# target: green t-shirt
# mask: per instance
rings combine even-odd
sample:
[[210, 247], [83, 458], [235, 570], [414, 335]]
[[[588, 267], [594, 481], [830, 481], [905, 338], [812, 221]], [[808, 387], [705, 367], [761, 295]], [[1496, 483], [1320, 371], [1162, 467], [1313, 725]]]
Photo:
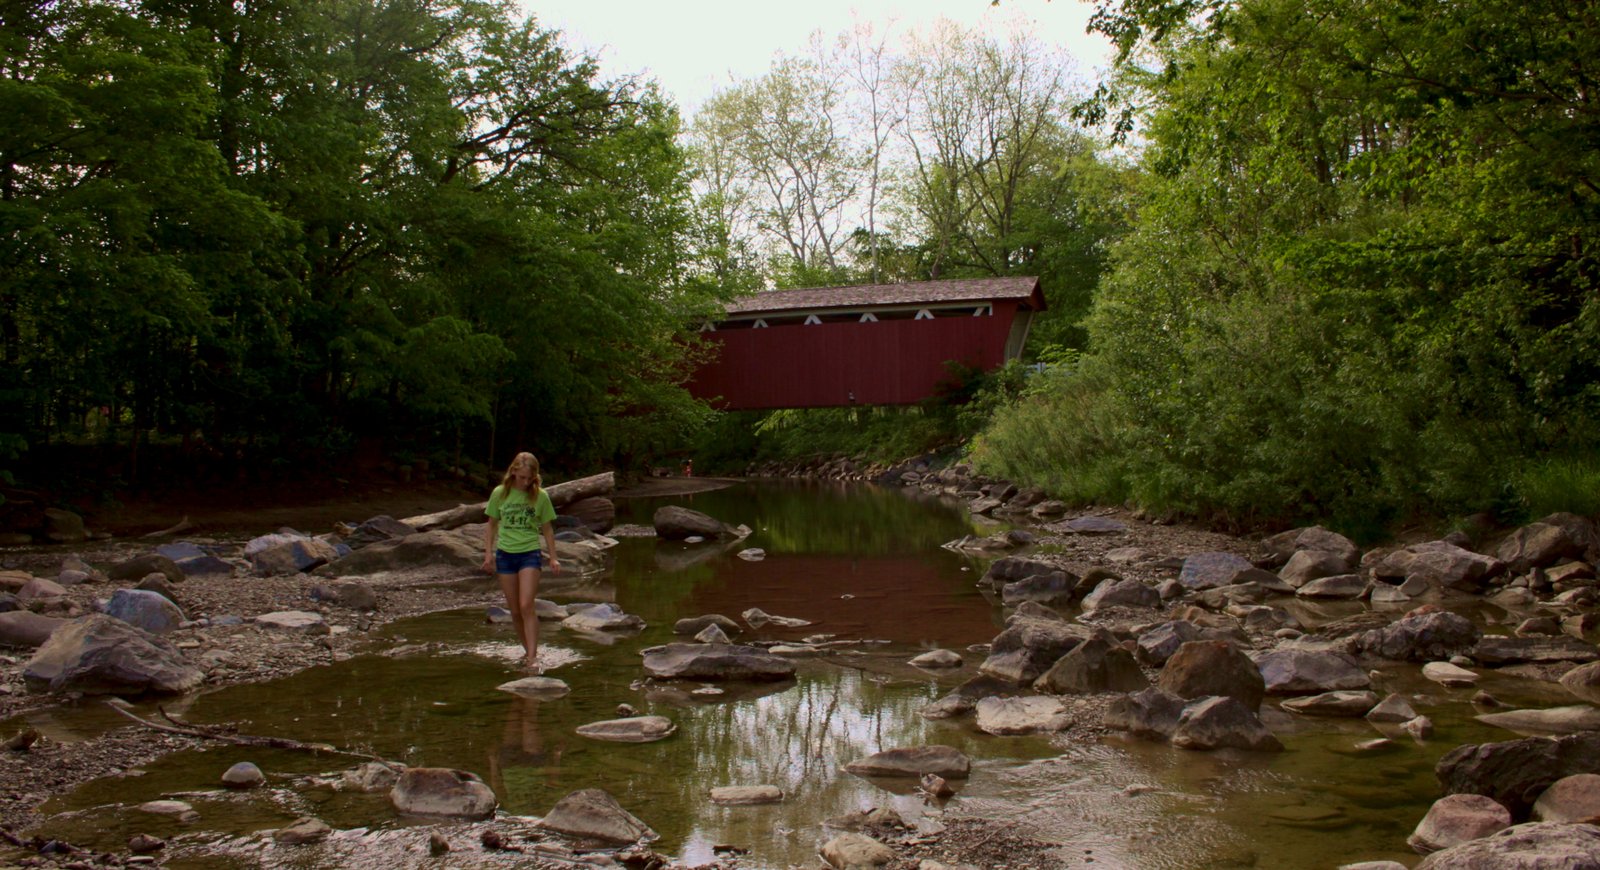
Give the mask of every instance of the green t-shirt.
[[541, 486], [534, 501], [530, 503], [526, 492], [502, 485], [495, 488], [484, 510], [488, 516], [499, 520], [496, 548], [509, 553], [525, 553], [541, 549], [541, 526], [556, 519], [556, 513], [546, 491]]

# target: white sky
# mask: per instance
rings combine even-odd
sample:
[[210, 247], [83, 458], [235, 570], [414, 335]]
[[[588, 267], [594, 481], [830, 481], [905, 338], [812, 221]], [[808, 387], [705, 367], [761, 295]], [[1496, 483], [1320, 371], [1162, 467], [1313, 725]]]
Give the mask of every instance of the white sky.
[[604, 78], [637, 73], [656, 80], [688, 119], [708, 96], [731, 82], [753, 78], [767, 71], [775, 53], [802, 54], [813, 30], [830, 37], [853, 29], [856, 19], [892, 33], [921, 28], [942, 17], [974, 30], [1005, 34], [1010, 27], [1022, 26], [1043, 42], [1061, 47], [1075, 59], [1077, 72], [1086, 82], [1109, 63], [1111, 47], [1103, 38], [1084, 33], [1091, 7], [1081, 0], [1004, 0], [999, 8], [983, 0], [677, 0], [520, 0], [523, 9], [534, 14], [543, 27], [563, 31], [571, 48], [598, 55]]

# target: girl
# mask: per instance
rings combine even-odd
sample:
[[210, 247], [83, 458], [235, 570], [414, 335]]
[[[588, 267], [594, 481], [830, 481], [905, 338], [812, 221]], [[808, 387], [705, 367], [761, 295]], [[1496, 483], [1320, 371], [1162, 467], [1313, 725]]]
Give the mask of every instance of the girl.
[[556, 515], [548, 495], [541, 487], [538, 461], [531, 453], [521, 452], [513, 459], [500, 485], [494, 489], [484, 510], [490, 519], [486, 528], [483, 570], [497, 574], [514, 624], [525, 652], [525, 661], [528, 668], [538, 674], [538, 622], [536, 598], [542, 568], [547, 561], [552, 573], [559, 573], [552, 523]]

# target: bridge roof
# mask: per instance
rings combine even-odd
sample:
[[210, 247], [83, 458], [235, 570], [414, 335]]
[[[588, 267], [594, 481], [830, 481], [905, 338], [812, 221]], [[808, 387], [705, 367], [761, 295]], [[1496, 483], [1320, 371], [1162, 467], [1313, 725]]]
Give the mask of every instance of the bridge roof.
[[991, 277], [902, 283], [792, 289], [764, 292], [734, 301], [727, 306], [728, 315], [751, 315], [776, 312], [919, 305], [1002, 300], [1020, 300], [1036, 310], [1043, 310], [1045, 306], [1037, 277]]

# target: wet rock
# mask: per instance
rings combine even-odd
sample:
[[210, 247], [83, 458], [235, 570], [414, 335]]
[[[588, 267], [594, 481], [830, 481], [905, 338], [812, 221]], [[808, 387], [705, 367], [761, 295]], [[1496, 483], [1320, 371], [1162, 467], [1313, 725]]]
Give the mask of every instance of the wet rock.
[[1138, 737], [1155, 740], [1168, 740], [1176, 730], [1185, 705], [1185, 700], [1160, 688], [1152, 687], [1139, 692], [1116, 699], [1108, 709], [1104, 719], [1105, 726], [1110, 729], [1128, 732]]
[[1298, 589], [1297, 596], [1302, 598], [1340, 600], [1353, 600], [1362, 597], [1367, 588], [1367, 581], [1357, 574], [1340, 574], [1320, 578], [1308, 582]]
[[1037, 575], [1046, 575], [1058, 570], [1053, 564], [1021, 557], [1003, 557], [992, 562], [979, 582], [978, 586], [998, 590], [1007, 584]]
[[1600, 828], [1593, 825], [1573, 825], [1539, 822], [1512, 826], [1480, 839], [1472, 840], [1430, 855], [1417, 865], [1415, 870], [1517, 870], [1541, 868], [1557, 868], [1561, 870], [1600, 870]]
[[163, 639], [114, 618], [101, 614], [92, 614], [72, 621], [56, 629], [25, 666], [23, 676], [32, 687], [57, 692], [77, 691], [89, 694], [137, 694], [145, 692], [171, 693], [188, 691], [202, 683], [203, 674], [189, 663], [178, 649]]
[[[485, 621], [489, 624], [498, 624], [502, 625], [512, 623], [512, 617], [510, 611], [503, 607], [492, 605], [486, 608], [485, 615]], [[564, 612], [561, 618], [565, 618]], [[541, 613], [540, 618], [544, 618]]]
[[69, 620], [34, 613], [24, 610], [17, 610], [8, 612], [0, 612], [0, 646], [13, 647], [33, 648], [44, 644], [57, 629]]
[[1473, 794], [1452, 794], [1438, 800], [1431, 807], [1407, 841], [1417, 851], [1424, 854], [1434, 852], [1487, 836], [1510, 826], [1512, 820], [1508, 810], [1490, 798]]
[[391, 790], [398, 781], [400, 771], [388, 764], [374, 761], [364, 763], [353, 768], [345, 770], [341, 775], [340, 784], [345, 789], [367, 793], [385, 792]]
[[1511, 637], [1488, 635], [1480, 639], [1471, 654], [1474, 659], [1486, 665], [1497, 665], [1527, 662], [1564, 662], [1588, 663], [1600, 659], [1600, 652], [1595, 645], [1573, 637]]
[[242, 761], [231, 766], [223, 774], [221, 780], [226, 787], [237, 789], [247, 789], [254, 788], [264, 785], [266, 781], [265, 776], [258, 766], [248, 761]]
[[1345, 641], [1346, 649], [1355, 654], [1365, 654], [1387, 659], [1407, 661], [1429, 661], [1446, 658], [1472, 649], [1482, 635], [1479, 629], [1464, 617], [1444, 610], [1411, 614], [1385, 627], [1354, 635]]
[[404, 814], [472, 819], [484, 819], [493, 815], [497, 802], [494, 792], [477, 776], [469, 772], [444, 768], [409, 768], [400, 774], [390, 794], [390, 800], [395, 809]]
[[760, 548], [747, 548], [739, 551], [735, 556], [746, 561], [760, 561], [764, 559], [766, 555], [766, 551]]
[[754, 786], [730, 786], [711, 788], [709, 797], [713, 803], [726, 806], [771, 804], [783, 802], [784, 796], [783, 791], [775, 785], [756, 785]]
[[1492, 798], [1509, 809], [1515, 817], [1524, 817], [1540, 794], [1557, 780], [1579, 773], [1600, 773], [1600, 733], [1588, 732], [1556, 738], [1533, 737], [1510, 741], [1459, 746], [1444, 755], [1434, 770], [1444, 792], [1481, 794]]
[[186, 802], [175, 800], [156, 800], [143, 803], [138, 806], [138, 810], [155, 815], [176, 816], [182, 816], [194, 812], [192, 805]]
[[1266, 693], [1285, 695], [1321, 693], [1344, 690], [1362, 690], [1370, 687], [1370, 678], [1353, 659], [1342, 653], [1333, 651], [1293, 648], [1283, 648], [1263, 654], [1255, 660], [1262, 675]]
[[1201, 630], [1188, 620], [1174, 620], [1162, 624], [1141, 634], [1137, 640], [1137, 656], [1143, 662], [1155, 667], [1161, 667], [1184, 643], [1199, 639]]
[[646, 824], [622, 808], [615, 798], [604, 790], [591, 788], [573, 792], [560, 799], [538, 824], [539, 827], [582, 840], [612, 845], [624, 845], [646, 840], [654, 840], [658, 835]]
[[711, 625], [715, 625], [731, 636], [741, 631], [739, 624], [729, 617], [719, 614], [709, 614], [701, 616], [680, 619], [675, 622], [672, 632], [677, 635], [695, 636]]
[[976, 724], [979, 730], [998, 736], [1060, 731], [1070, 726], [1071, 722], [1059, 699], [1047, 697], [1033, 697], [985, 698], [976, 704]]
[[661, 679], [691, 679], [711, 681], [738, 680], [769, 681], [786, 679], [793, 676], [795, 668], [791, 662], [751, 646], [683, 643], [675, 643], [643, 650], [644, 668], [649, 675]]
[[963, 666], [964, 662], [961, 656], [953, 651], [944, 649], [937, 649], [919, 655], [910, 660], [909, 664], [918, 667], [928, 669], [938, 669], [957, 668]]
[[919, 788], [928, 795], [937, 799], [945, 799], [954, 795], [955, 791], [944, 778], [933, 774], [926, 774], [919, 778]]
[[643, 629], [646, 622], [639, 616], [626, 613], [616, 604], [608, 602], [595, 605], [576, 612], [559, 623], [565, 628], [584, 631], [631, 631]]
[[1533, 806], [1532, 815], [1535, 820], [1548, 822], [1596, 824], [1600, 817], [1600, 774], [1579, 774], [1559, 779], [1543, 792]]
[[1600, 731], [1600, 709], [1584, 705], [1575, 705], [1551, 708], [1514, 710], [1496, 713], [1481, 714], [1475, 717], [1481, 722], [1525, 734], [1536, 735], [1553, 735], [1572, 734], [1585, 731]]
[[1090, 634], [1089, 628], [1080, 624], [1051, 619], [1024, 618], [1015, 620], [992, 641], [990, 654], [979, 668], [980, 672], [1019, 684], [1032, 683], [1057, 660], [1087, 639]]
[[1380, 702], [1375, 692], [1368, 691], [1334, 691], [1315, 695], [1284, 700], [1280, 706], [1284, 709], [1305, 715], [1333, 717], [1364, 717]]
[[1155, 608], [1160, 606], [1161, 600], [1159, 592], [1138, 580], [1127, 580], [1107, 579], [1099, 584], [1083, 600], [1081, 606], [1085, 612], [1092, 612], [1103, 608], [1117, 606], [1133, 608]]
[[987, 697], [1005, 697], [1019, 694], [1018, 683], [983, 674], [979, 674], [957, 687], [944, 697], [925, 706], [920, 712], [924, 718], [935, 719], [949, 718], [973, 712], [978, 700]]
[[748, 533], [703, 513], [679, 506], [668, 505], [657, 509], [653, 516], [653, 523], [658, 537], [664, 540], [682, 540], [692, 536], [699, 536], [704, 538], [729, 540], [745, 537]]
[[1369, 721], [1377, 723], [1400, 723], [1416, 718], [1418, 714], [1407, 698], [1398, 694], [1390, 694], [1370, 710], [1365, 716]]
[[1232, 584], [1236, 575], [1255, 567], [1246, 559], [1233, 553], [1215, 552], [1193, 554], [1185, 559], [1178, 580], [1186, 589], [1203, 590]]
[[1550, 566], [1561, 560], [1579, 558], [1584, 555], [1584, 547], [1582, 543], [1573, 539], [1562, 526], [1536, 522], [1516, 530], [1502, 542], [1495, 555], [1506, 565], [1512, 574], [1522, 574], [1533, 568], [1541, 568]]
[[278, 611], [257, 616], [254, 621], [257, 626], [265, 630], [310, 636], [320, 636], [330, 634], [330, 629], [321, 614], [303, 611]]
[[1469, 688], [1475, 685], [1480, 676], [1476, 673], [1447, 662], [1429, 662], [1422, 667], [1422, 673], [1424, 677], [1448, 688]]
[[970, 759], [958, 750], [948, 746], [930, 745], [920, 747], [889, 749], [852, 762], [845, 766], [845, 771], [860, 776], [905, 777], [920, 777], [927, 774], [933, 774], [946, 779], [966, 779], [970, 771]]
[[821, 847], [820, 854], [823, 860], [835, 870], [873, 870], [889, 865], [896, 856], [892, 849], [864, 834], [847, 832], [830, 840]]
[[106, 608], [107, 614], [153, 634], [166, 634], [176, 629], [186, 621], [184, 613], [168, 598], [154, 591], [127, 589], [118, 589], [111, 597]]
[[560, 679], [544, 676], [532, 676], [497, 685], [497, 690], [528, 697], [549, 699], [561, 697], [570, 691], [569, 685]]
[[1185, 699], [1213, 696], [1226, 696], [1238, 699], [1250, 710], [1258, 708], [1265, 693], [1265, 681], [1255, 662], [1230, 643], [1223, 641], [1200, 640], [1183, 644], [1164, 666], [1158, 679], [1158, 686], [1164, 690]]
[[1560, 684], [1573, 694], [1592, 703], [1600, 703], [1600, 661], [1570, 669], [1560, 679]]
[[1400, 724], [1401, 729], [1414, 738], [1416, 742], [1421, 743], [1431, 738], [1434, 732], [1434, 726], [1432, 721], [1428, 716], [1420, 715]]
[[302, 817], [273, 833], [273, 840], [278, 844], [288, 846], [308, 844], [318, 842], [328, 837], [332, 831], [331, 827], [324, 822], [313, 817]]
[[1278, 577], [1289, 585], [1298, 589], [1316, 580], [1332, 576], [1348, 574], [1355, 565], [1339, 554], [1309, 550], [1301, 550], [1296, 552], [1279, 572]]
[[1003, 605], [1014, 607], [1026, 601], [1036, 602], [1049, 606], [1061, 606], [1069, 604], [1076, 598], [1079, 578], [1073, 574], [1059, 570], [1044, 574], [1036, 574], [1005, 585], [1001, 590]]
[[1256, 751], [1281, 751], [1284, 747], [1266, 728], [1252, 711], [1235, 698], [1215, 696], [1193, 701], [1185, 706], [1171, 739], [1172, 744], [1186, 749], [1201, 750], [1232, 748]]
[[727, 644], [731, 642], [730, 638], [718, 624], [711, 624], [694, 636], [695, 642], [714, 644]]
[[627, 743], [643, 743], [661, 740], [674, 734], [677, 726], [669, 719], [659, 716], [637, 716], [633, 717], [595, 722], [580, 726], [575, 730], [579, 735], [593, 739]]
[[1107, 634], [1100, 633], [1074, 648], [1063, 656], [1033, 683], [1035, 690], [1055, 694], [1088, 694], [1104, 692], [1133, 692], [1148, 687], [1149, 683], [1132, 655]]

